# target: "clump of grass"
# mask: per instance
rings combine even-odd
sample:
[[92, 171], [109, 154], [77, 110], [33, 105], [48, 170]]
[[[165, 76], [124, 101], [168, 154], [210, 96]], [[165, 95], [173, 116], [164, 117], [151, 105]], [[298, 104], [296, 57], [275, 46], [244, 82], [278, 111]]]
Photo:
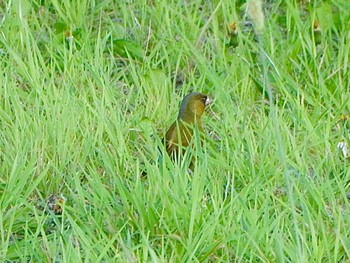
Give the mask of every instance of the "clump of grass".
[[[147, 3], [136, 1], [119, 4], [107, 0], [98, 2], [60, 3], [56, 1], [11, 2], [0, 4], [0, 61], [2, 70], [0, 96], [1, 141], [0, 146], [0, 235], [1, 243], [0, 258], [4, 261], [55, 261], [59, 262], [100, 261], [167, 261], [171, 262], [284, 261], [343, 261], [349, 258], [348, 161], [336, 147], [338, 142], [348, 142], [348, 60], [349, 56], [348, 13], [342, 10], [343, 1], [316, 3], [263, 2], [265, 17], [263, 30], [254, 33], [249, 28], [242, 1], [217, 1], [212, 3], [159, 1]], [[164, 133], [175, 118], [181, 98], [191, 90], [203, 91], [214, 97], [216, 101], [203, 120], [207, 133], [206, 143], [196, 153], [196, 167], [191, 175], [184, 165], [173, 165], [168, 158], [157, 161]], [[227, 26], [236, 22], [237, 46], [228, 48], [229, 37]], [[321, 38], [315, 41], [314, 20], [319, 21]], [[325, 13], [329, 22], [322, 20]]]

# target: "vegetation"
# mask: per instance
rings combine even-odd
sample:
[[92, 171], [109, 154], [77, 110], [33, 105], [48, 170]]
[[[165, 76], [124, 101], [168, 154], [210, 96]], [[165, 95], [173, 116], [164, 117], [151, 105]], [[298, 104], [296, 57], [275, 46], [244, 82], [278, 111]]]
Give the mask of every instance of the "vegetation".
[[[247, 15], [245, 1], [216, 0], [212, 1], [140, 1], [85, 0], [73, 1], [13, 1], [0, 2], [0, 175], [0, 260], [6, 262], [307, 262], [342, 262], [350, 259], [349, 159], [346, 146], [349, 139], [349, 99], [350, 3], [345, 0], [323, 1], [265, 1], [264, 6], [265, 21], [255, 21], [254, 12]], [[167, 129], [175, 119], [181, 99], [191, 91], [204, 92], [215, 99], [203, 119], [207, 142], [195, 152], [196, 164], [192, 174], [187, 170], [188, 160], [174, 165], [164, 153], [162, 139]]]

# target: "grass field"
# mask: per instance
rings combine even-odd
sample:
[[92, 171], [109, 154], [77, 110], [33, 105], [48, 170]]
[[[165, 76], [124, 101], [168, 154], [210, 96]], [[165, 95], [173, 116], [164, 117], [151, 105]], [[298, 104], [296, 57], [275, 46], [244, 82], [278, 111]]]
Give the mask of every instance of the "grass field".
[[[320, 1], [267, 1], [264, 5], [264, 21], [254, 12], [247, 12], [245, 1], [216, 0], [212, 1], [143, 1], [81, 0], [77, 1], [5, 0], [0, 3], [0, 233], [0, 262], [350, 262], [350, 160], [336, 145], [349, 142], [350, 118], [350, 65], [350, 5], [348, 0]], [[163, 152], [162, 139], [167, 129], [176, 118], [181, 99], [191, 91], [201, 91], [215, 99], [203, 118], [207, 142], [195, 152], [196, 164], [194, 171], [190, 174], [185, 163], [174, 165], [166, 156], [160, 163], [158, 147]]]

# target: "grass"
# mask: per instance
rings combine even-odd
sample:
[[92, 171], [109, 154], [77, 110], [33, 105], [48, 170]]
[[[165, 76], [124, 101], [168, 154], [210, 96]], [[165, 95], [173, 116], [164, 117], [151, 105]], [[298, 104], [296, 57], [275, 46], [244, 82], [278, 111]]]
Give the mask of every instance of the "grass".
[[[0, 260], [6, 262], [284, 262], [348, 262], [350, 257], [349, 162], [337, 147], [338, 142], [349, 142], [349, 5], [346, 0], [298, 2], [270, 1], [265, 4], [265, 30], [258, 38], [246, 23], [244, 1], [154, 1], [126, 1], [122, 4], [111, 1], [34, 1], [5, 1], [0, 4], [0, 62], [1, 66], [0, 147]], [[197, 160], [195, 170], [190, 175], [185, 164], [173, 165], [165, 155], [162, 162], [157, 162], [162, 136], [175, 118], [182, 97], [192, 90], [204, 92], [216, 99], [205, 116], [206, 142], [195, 154]], [[228, 24], [238, 22], [238, 47], [229, 47]], [[320, 45], [316, 40], [312, 25], [315, 20], [319, 21], [321, 33]]]

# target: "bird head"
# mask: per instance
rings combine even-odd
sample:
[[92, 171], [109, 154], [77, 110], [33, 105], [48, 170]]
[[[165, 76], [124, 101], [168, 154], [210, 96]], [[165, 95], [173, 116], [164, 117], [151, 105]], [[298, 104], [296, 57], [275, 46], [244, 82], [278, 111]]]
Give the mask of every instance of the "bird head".
[[205, 107], [211, 103], [212, 101], [207, 95], [197, 92], [193, 92], [187, 95], [186, 95], [181, 104], [178, 119], [191, 123], [195, 121], [195, 120], [200, 121], [200, 119], [205, 110]]

